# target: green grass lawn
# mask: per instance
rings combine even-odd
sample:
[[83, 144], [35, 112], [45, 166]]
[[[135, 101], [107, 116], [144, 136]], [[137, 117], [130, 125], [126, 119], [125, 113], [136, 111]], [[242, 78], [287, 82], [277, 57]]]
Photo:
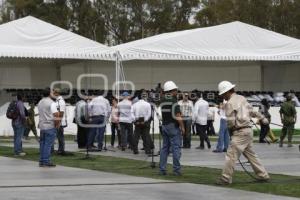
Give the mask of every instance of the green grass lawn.
[[[80, 153], [75, 153], [74, 156], [53, 156], [53, 162], [59, 165], [78, 168], [88, 169], [106, 172], [125, 174], [134, 176], [145, 177], [174, 181], [184, 183], [190, 183], [210, 185], [214, 185], [216, 180], [221, 175], [221, 170], [209, 168], [199, 167], [183, 166], [182, 173], [183, 171], [183, 176], [179, 177], [171, 175], [172, 170], [170, 164], [168, 167], [169, 175], [165, 176], [158, 176], [158, 168], [152, 169], [149, 162], [120, 158], [104, 156], [92, 156], [92, 159], [88, 160], [84, 160], [84, 154]], [[254, 181], [243, 172], [236, 172], [234, 176], [234, 182], [231, 186], [225, 186], [229, 188], [264, 193], [296, 197], [300, 197], [300, 177], [270, 174], [272, 179], [269, 183], [258, 183]], [[37, 149], [24, 148], [28, 155], [19, 159], [38, 161], [39, 154]], [[0, 146], [0, 156], [13, 157], [13, 153], [12, 148]]]

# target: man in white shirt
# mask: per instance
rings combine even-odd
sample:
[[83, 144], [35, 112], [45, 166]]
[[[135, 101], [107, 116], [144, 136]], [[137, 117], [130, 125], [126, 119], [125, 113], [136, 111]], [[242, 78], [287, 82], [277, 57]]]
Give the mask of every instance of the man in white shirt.
[[147, 154], [151, 154], [152, 138], [151, 140], [150, 131], [151, 117], [152, 113], [151, 104], [146, 101], [148, 96], [146, 92], [143, 90], [139, 96], [139, 100], [132, 107], [134, 119], [135, 129], [134, 133], [136, 145], [138, 148], [139, 139], [141, 135], [143, 141], [145, 153]]
[[65, 155], [65, 143], [64, 132], [64, 128], [67, 127], [66, 107], [66, 105], [65, 101], [61, 95], [60, 94], [60, 89], [56, 88], [53, 91], [54, 95], [58, 97], [57, 98], [55, 102], [56, 104], [57, 110], [58, 110], [60, 115], [61, 121], [60, 127], [58, 128], [57, 132], [58, 148], [57, 155]]
[[128, 92], [123, 92], [122, 96], [123, 100], [122, 101], [118, 103], [119, 120], [121, 137], [121, 147], [122, 151], [125, 151], [127, 144], [127, 140], [128, 142], [134, 153], [134, 154], [138, 154], [138, 151], [135, 140], [134, 141], [133, 130], [133, 123], [134, 117], [132, 111], [132, 102], [128, 99], [130, 99], [130, 96]]
[[111, 111], [111, 107], [109, 101], [105, 98], [103, 97], [101, 93], [99, 93], [99, 96], [94, 96], [90, 102], [88, 104], [88, 112], [90, 128], [89, 129], [88, 143], [88, 147], [90, 150], [94, 150], [92, 148], [93, 142], [96, 136], [97, 136], [98, 145], [97, 147], [97, 151], [102, 151], [104, 135], [106, 128], [106, 124], [110, 115]]
[[191, 128], [192, 122], [193, 106], [193, 102], [188, 99], [189, 95], [188, 93], [184, 93], [183, 98], [183, 99], [178, 102], [182, 115], [184, 125], [185, 129], [185, 133], [183, 135], [183, 147], [181, 148], [191, 148]]
[[216, 135], [214, 127], [215, 113], [215, 108], [213, 104], [214, 103], [209, 103], [208, 117], [207, 122], [207, 135], [209, 136]]
[[200, 138], [200, 146], [195, 149], [204, 149], [204, 141], [206, 141], [207, 145], [207, 146], [210, 150], [211, 146], [208, 136], [206, 135], [206, 131], [209, 106], [208, 102], [203, 99], [202, 96], [201, 94], [199, 99], [195, 104], [193, 114], [193, 123], [195, 123], [197, 132], [199, 134]]

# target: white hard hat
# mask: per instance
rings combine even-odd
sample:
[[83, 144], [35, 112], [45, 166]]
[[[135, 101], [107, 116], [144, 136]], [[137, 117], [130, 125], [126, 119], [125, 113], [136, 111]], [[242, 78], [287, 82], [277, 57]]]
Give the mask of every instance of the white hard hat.
[[179, 89], [178, 88], [174, 82], [172, 81], [168, 81], [166, 82], [165, 82], [164, 86], [164, 90], [165, 92], [170, 91], [175, 89]]
[[229, 91], [236, 86], [237, 85], [235, 85], [228, 81], [223, 81], [219, 83], [218, 87], [219, 95], [221, 95]]

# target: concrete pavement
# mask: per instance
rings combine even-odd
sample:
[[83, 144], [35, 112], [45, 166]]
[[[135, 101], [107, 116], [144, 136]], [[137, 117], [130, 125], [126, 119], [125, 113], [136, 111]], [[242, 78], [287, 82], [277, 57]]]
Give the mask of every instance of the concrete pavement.
[[177, 183], [147, 178], [143, 178], [117, 174], [94, 171], [74, 168], [57, 166], [56, 168], [38, 168], [37, 162], [27, 161], [11, 158], [0, 157], [0, 189], [1, 199], [6, 200], [55, 200], [59, 199], [70, 200], [103, 199], [108, 200], [122, 200], [126, 199], [137, 200], [194, 200], [204, 199], [209, 200], [222, 200], [226, 199], [237, 200], [251, 200], [255, 199], [274, 200], [293, 200], [298, 198], [292, 198], [230, 189], [211, 186], [182, 183]]

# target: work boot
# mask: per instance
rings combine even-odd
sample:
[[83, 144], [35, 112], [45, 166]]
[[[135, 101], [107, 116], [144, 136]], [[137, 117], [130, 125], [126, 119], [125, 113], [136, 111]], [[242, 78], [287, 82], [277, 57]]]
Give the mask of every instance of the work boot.
[[216, 185], [223, 186], [230, 185], [230, 183], [226, 181], [222, 178], [219, 178], [218, 180], [217, 178]]

